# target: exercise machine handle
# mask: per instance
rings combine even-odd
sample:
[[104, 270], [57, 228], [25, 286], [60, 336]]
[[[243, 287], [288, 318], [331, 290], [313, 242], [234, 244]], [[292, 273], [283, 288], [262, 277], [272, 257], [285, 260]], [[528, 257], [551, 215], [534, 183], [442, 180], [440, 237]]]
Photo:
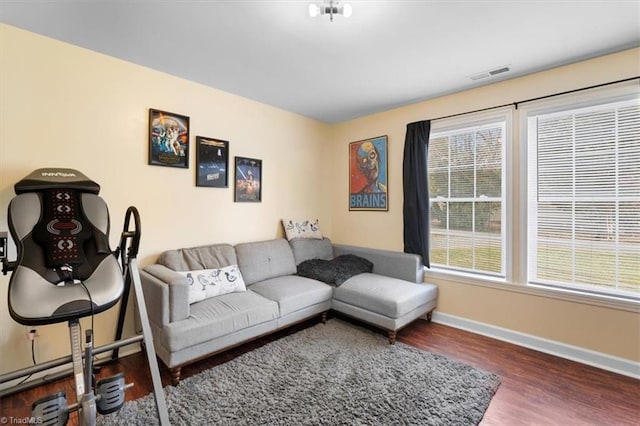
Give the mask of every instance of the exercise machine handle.
[[[124, 225], [120, 245], [120, 252], [122, 264], [123, 266], [127, 263], [126, 259], [136, 258], [139, 249], [141, 234], [141, 224], [139, 212], [136, 207], [131, 206], [126, 210]], [[132, 215], [134, 220], [134, 229], [130, 231], [130, 225]], [[130, 244], [127, 250], [127, 242], [130, 238]]]

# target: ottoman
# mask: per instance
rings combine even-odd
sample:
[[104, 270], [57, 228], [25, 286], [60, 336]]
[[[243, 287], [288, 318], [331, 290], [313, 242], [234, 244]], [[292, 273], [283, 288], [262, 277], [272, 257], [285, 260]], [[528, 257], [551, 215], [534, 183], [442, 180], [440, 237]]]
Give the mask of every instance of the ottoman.
[[371, 273], [363, 273], [350, 278], [334, 290], [332, 308], [336, 311], [374, 325], [387, 331], [390, 345], [395, 343], [397, 331], [412, 321], [424, 315], [430, 320], [432, 311], [436, 306], [438, 291], [437, 285], [425, 283], [416, 283]]

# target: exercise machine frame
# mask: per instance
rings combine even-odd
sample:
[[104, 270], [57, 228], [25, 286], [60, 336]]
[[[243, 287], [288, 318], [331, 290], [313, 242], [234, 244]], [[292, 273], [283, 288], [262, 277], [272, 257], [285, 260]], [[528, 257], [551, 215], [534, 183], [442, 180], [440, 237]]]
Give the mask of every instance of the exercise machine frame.
[[[93, 367], [118, 360], [120, 347], [140, 343], [145, 350], [152, 378], [154, 399], [159, 422], [162, 426], [170, 424], [157, 360], [137, 263], [137, 257], [141, 233], [140, 217], [136, 208], [132, 206], [126, 210], [124, 226], [119, 246], [114, 255], [119, 256], [124, 280], [124, 287], [120, 302], [118, 321], [114, 342], [95, 348], [93, 346], [92, 330], [86, 330], [84, 354], [81, 347], [79, 319], [70, 320], [69, 324], [72, 353], [73, 354], [1, 375], [0, 384], [72, 363], [72, 369], [59, 372], [0, 390], [1, 397], [48, 383], [69, 375], [74, 375], [77, 402], [67, 405], [62, 391], [34, 402], [33, 409], [40, 421], [46, 424], [65, 424], [69, 412], [78, 411], [79, 425], [95, 425], [96, 411], [104, 414], [118, 410], [124, 402], [124, 391], [133, 385], [124, 383], [124, 375], [121, 373], [93, 384]], [[143, 333], [123, 340], [122, 335], [130, 291], [133, 286]], [[2, 258], [2, 271], [4, 275], [16, 268], [18, 262], [10, 262]], [[108, 404], [100, 409], [100, 400], [108, 398], [117, 400], [115, 409]], [[112, 351], [112, 356], [93, 363], [93, 356]], [[42, 417], [42, 408], [58, 413], [47, 420]], [[98, 392], [98, 396], [93, 395], [94, 388]], [[130, 228], [133, 216], [133, 229]]]

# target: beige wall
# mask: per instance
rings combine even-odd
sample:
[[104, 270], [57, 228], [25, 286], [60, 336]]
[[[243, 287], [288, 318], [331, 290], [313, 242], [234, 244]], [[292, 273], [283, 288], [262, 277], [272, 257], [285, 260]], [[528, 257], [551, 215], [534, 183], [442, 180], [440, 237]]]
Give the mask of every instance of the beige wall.
[[[34, 169], [47, 166], [77, 168], [102, 185], [101, 194], [110, 205], [113, 246], [118, 242], [125, 209], [136, 204], [142, 216], [143, 234], [140, 257], [142, 266], [151, 262], [164, 249], [219, 242], [232, 243], [272, 238], [283, 235], [278, 221], [285, 216], [319, 216], [324, 232], [335, 241], [398, 250], [402, 250], [402, 155], [406, 123], [466, 111], [618, 79], [639, 74], [638, 49], [405, 107], [330, 126], [211, 88], [0, 24], [0, 229], [7, 230], [6, 207], [13, 196], [13, 184]], [[439, 311], [632, 360], [639, 360], [639, 314], [496, 289], [439, 280], [440, 292]], [[230, 155], [260, 158], [264, 161], [263, 203], [234, 204], [232, 190], [194, 187], [193, 151], [189, 170], [147, 166], [147, 125], [149, 107], [188, 115], [191, 119], [191, 142], [198, 135], [230, 140]], [[389, 212], [348, 212], [347, 162], [349, 142], [380, 135], [389, 135]], [[6, 302], [7, 277], [0, 277], [0, 373], [30, 365], [30, 346], [24, 335], [30, 327], [18, 325], [9, 317]], [[66, 325], [38, 327], [37, 362], [68, 354]], [[98, 343], [111, 340], [116, 310], [97, 316], [96, 325]], [[10, 258], [15, 258], [15, 248], [10, 246]]]
[[[283, 235], [279, 221], [283, 217], [318, 216], [324, 228], [330, 232], [329, 200], [319, 183], [324, 172], [322, 157], [328, 144], [326, 124], [162, 73], [4, 25], [0, 25], [0, 109], [0, 230], [7, 230], [6, 208], [14, 195], [13, 184], [39, 167], [66, 167], [79, 169], [102, 186], [101, 195], [110, 206], [112, 247], [118, 243], [126, 209], [132, 204], [138, 207], [142, 220], [141, 265], [151, 263], [162, 250], [218, 242], [233, 243], [273, 238]], [[180, 169], [147, 165], [148, 151], [148, 108], [155, 108], [190, 116], [192, 144], [196, 135], [230, 140], [230, 168], [235, 155], [263, 159], [263, 190], [261, 203], [233, 203], [233, 183], [226, 189], [196, 187], [194, 173], [195, 151], [191, 152], [190, 169]], [[6, 295], [9, 277], [0, 277], [0, 371], [9, 371], [31, 364], [30, 345], [23, 336], [30, 328], [16, 324], [8, 315]], [[37, 361], [42, 361], [68, 354], [67, 325], [63, 325], [38, 327]], [[104, 342], [112, 338], [116, 309], [97, 317], [97, 340]], [[15, 246], [10, 246], [10, 259], [15, 259]]]
[[[446, 116], [514, 102], [640, 75], [640, 48], [623, 52], [459, 93], [364, 117], [337, 125], [331, 129], [334, 146], [333, 156], [339, 160], [331, 184], [335, 188], [333, 200], [332, 231], [334, 241], [397, 250], [403, 250], [402, 205], [402, 158], [407, 124], [416, 121]], [[479, 285], [454, 279], [446, 280], [427, 272], [427, 280], [439, 285], [440, 293], [438, 307], [439, 312], [508, 329], [634, 361], [640, 361], [640, 317], [638, 313], [574, 302]], [[348, 164], [346, 159], [349, 142], [386, 134], [389, 138], [389, 212], [348, 212]], [[519, 213], [517, 204], [511, 219], [516, 229], [520, 228]], [[516, 282], [522, 289], [523, 275], [518, 266], [514, 265]], [[518, 242], [517, 238], [513, 259], [519, 259]], [[513, 179], [517, 189], [518, 179], [517, 172]], [[513, 139], [517, 149], [518, 139]], [[514, 127], [519, 123], [515, 118]]]

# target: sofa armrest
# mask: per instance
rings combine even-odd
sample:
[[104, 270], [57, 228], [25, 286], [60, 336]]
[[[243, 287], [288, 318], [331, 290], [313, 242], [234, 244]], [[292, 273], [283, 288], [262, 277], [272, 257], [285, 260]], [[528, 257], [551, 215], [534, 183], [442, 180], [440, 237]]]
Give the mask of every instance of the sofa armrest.
[[187, 318], [190, 314], [190, 307], [188, 302], [189, 292], [189, 287], [187, 278], [164, 266], [159, 264], [154, 264], [144, 268], [140, 273], [148, 314], [151, 320], [161, 326]]
[[361, 247], [336, 244], [334, 244], [334, 255], [353, 254], [369, 260], [374, 264], [373, 273], [417, 283], [422, 283], [424, 279], [424, 268], [421, 256], [413, 254]]

